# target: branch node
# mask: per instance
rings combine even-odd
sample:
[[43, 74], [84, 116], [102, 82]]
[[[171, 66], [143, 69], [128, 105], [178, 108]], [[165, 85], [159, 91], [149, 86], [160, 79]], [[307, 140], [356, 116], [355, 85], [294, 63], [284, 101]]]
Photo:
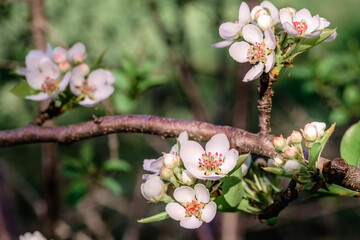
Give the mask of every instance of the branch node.
[[101, 124], [103, 122], [103, 118], [102, 117], [98, 118], [97, 116], [93, 114], [92, 116], [94, 120], [92, 121], [96, 124]]

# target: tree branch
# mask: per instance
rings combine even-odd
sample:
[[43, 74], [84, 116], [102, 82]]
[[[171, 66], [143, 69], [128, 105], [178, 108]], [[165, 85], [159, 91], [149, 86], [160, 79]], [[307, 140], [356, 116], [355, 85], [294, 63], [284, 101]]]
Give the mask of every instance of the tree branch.
[[272, 88], [272, 79], [269, 74], [265, 73], [263, 73], [260, 78], [259, 80], [259, 84], [258, 91], [260, 99], [258, 101], [259, 124], [259, 133], [268, 136], [271, 134], [270, 117], [272, 106], [272, 98], [274, 94], [274, 92]]

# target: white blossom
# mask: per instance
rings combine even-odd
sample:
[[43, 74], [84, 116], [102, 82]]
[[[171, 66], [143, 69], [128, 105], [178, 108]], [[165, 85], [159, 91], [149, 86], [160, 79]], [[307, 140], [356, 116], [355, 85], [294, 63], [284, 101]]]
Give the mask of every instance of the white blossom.
[[216, 214], [216, 205], [214, 201], [209, 202], [210, 200], [210, 195], [208, 189], [202, 184], [196, 184], [194, 188], [183, 186], [175, 189], [174, 193], [174, 197], [177, 202], [172, 202], [167, 204], [165, 209], [169, 216], [175, 220], [180, 221], [180, 226], [189, 229], [194, 229], [199, 228], [203, 222], [209, 223], [208, 222], [212, 221]]
[[19, 240], [46, 240], [46, 238], [38, 231], [33, 232], [35, 233], [30, 233], [28, 232], [23, 235], [22, 234], [19, 238]]
[[151, 175], [147, 178], [146, 182], [141, 184], [141, 192], [145, 199], [146, 199], [151, 202], [156, 202], [160, 201], [162, 197], [165, 192], [167, 187], [159, 176]]
[[223, 177], [235, 167], [238, 159], [238, 152], [234, 149], [229, 149], [230, 145], [228, 139], [224, 133], [214, 135], [206, 145], [205, 149], [198, 143], [194, 141], [188, 141], [183, 144], [180, 151], [180, 156], [183, 161], [185, 167], [195, 178], [202, 179], [215, 180], [219, 179]]
[[295, 172], [299, 171], [301, 167], [300, 163], [298, 161], [294, 160], [290, 160], [286, 161], [286, 162], [283, 167], [286, 173], [289, 174], [293, 174]]
[[230, 56], [235, 60], [241, 63], [248, 62], [254, 65], [247, 73], [242, 81], [247, 82], [259, 78], [261, 74], [265, 71], [267, 73], [274, 67], [275, 63], [275, 55], [274, 51], [276, 44], [274, 33], [270, 28], [266, 29], [264, 33], [265, 35], [265, 39], [261, 30], [257, 27], [251, 24], [249, 24], [244, 26], [242, 31], [243, 37], [247, 42], [243, 41], [232, 44], [229, 50]]

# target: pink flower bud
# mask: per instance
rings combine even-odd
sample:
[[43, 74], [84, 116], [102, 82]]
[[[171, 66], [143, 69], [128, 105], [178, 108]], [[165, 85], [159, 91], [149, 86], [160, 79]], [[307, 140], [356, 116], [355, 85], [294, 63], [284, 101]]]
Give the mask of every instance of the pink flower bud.
[[257, 21], [260, 16], [264, 15], [268, 15], [268, 12], [260, 6], [256, 6], [252, 9], [251, 14], [251, 19], [255, 21]]
[[74, 58], [72, 59], [74, 64], [80, 64], [84, 62], [84, 56], [81, 54], [76, 54], [72, 57]]
[[317, 127], [315, 125], [311, 124], [306, 124], [303, 131], [303, 135], [306, 140], [310, 142], [311, 142], [315, 141], [318, 137]]
[[64, 73], [70, 70], [71, 66], [70, 65], [67, 61], [64, 61], [59, 64], [59, 68], [62, 73]]
[[290, 134], [290, 139], [292, 143], [301, 143], [302, 139], [302, 137], [301, 133], [297, 131], [293, 131], [291, 135]]
[[59, 53], [55, 55], [54, 60], [57, 64], [59, 64], [67, 60], [66, 53], [64, 52], [59, 52]]
[[86, 76], [89, 74], [90, 70], [89, 66], [87, 64], [83, 63], [79, 65], [80, 69], [83, 71], [85, 77]]
[[288, 147], [285, 151], [285, 158], [288, 159], [296, 159], [298, 155], [298, 151], [297, 148], [292, 146], [293, 147]]
[[279, 137], [274, 137], [273, 140], [273, 146], [274, 146], [276, 150], [278, 150], [282, 151], [286, 146], [286, 140], [281, 136]]
[[326, 124], [323, 122], [311, 122], [312, 125], [316, 125], [314, 126], [316, 127], [318, 136], [317, 137], [319, 138], [323, 136], [324, 135], [325, 127], [326, 129]]

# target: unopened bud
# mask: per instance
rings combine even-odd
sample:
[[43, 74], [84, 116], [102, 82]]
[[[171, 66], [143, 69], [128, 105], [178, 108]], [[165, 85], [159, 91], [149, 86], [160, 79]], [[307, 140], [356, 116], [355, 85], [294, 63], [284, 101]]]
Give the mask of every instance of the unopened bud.
[[262, 158], [257, 158], [259, 159], [256, 159], [254, 163], [255, 163], [256, 166], [261, 167], [266, 167], [267, 166], [267, 162]]
[[84, 62], [84, 56], [81, 54], [76, 54], [74, 55], [72, 60], [74, 64], [80, 64]]
[[295, 172], [300, 170], [301, 166], [299, 162], [295, 160], [288, 160], [284, 165], [284, 169], [287, 174], [293, 174]]
[[301, 143], [302, 139], [302, 137], [301, 133], [297, 131], [293, 131], [291, 135], [290, 136], [290, 141], [293, 143]]
[[306, 124], [303, 131], [303, 135], [306, 140], [310, 142], [311, 142], [315, 141], [318, 137], [317, 129], [315, 125], [311, 124]]
[[279, 137], [274, 137], [273, 140], [273, 146], [274, 146], [276, 150], [283, 151], [286, 146], [286, 140], [281, 136]]
[[85, 77], [86, 76], [89, 74], [90, 70], [89, 66], [87, 64], [83, 63], [79, 65], [79, 66], [82, 71]]
[[292, 146], [293, 147], [288, 147], [285, 151], [285, 158], [288, 159], [296, 159], [298, 155], [298, 151], [297, 148]]
[[258, 17], [257, 22], [258, 27], [264, 31], [268, 28], [271, 28], [273, 25], [273, 21], [270, 15], [262, 15]]
[[66, 61], [64, 61], [59, 64], [59, 68], [62, 73], [64, 73], [70, 70], [71, 68], [70, 64]]
[[275, 162], [274, 159], [268, 159], [267, 163], [267, 167], [276, 167], [275, 163], [273, 162]]
[[259, 17], [264, 15], [268, 15], [268, 12], [260, 6], [256, 6], [252, 9], [251, 14], [251, 19], [255, 21], [257, 21]]
[[180, 186], [179, 185], [177, 182], [174, 172], [170, 169], [166, 167], [163, 167], [160, 172], [160, 177], [164, 180], [166, 180], [170, 182], [176, 187]]
[[150, 175], [146, 181], [145, 183], [141, 184], [141, 192], [144, 197], [151, 202], [156, 202], [160, 201], [161, 198], [166, 189], [166, 186], [159, 176], [151, 175]]
[[283, 166], [284, 162], [284, 160], [279, 156], [277, 156], [274, 158], [274, 162], [273, 162], [275, 166], [279, 167]]
[[312, 125], [316, 125], [314, 126], [316, 127], [318, 136], [317, 137], [319, 138], [323, 136], [324, 135], [325, 127], [326, 129], [326, 124], [323, 122], [311, 122]]
[[67, 57], [65, 52], [59, 52], [59, 53], [55, 55], [54, 60], [57, 64], [59, 64], [67, 60]]
[[172, 154], [164, 154], [164, 164], [167, 168], [172, 169], [180, 165], [180, 162], [179, 157]]
[[188, 170], [184, 170], [182, 173], [182, 182], [187, 185], [193, 185], [195, 183], [196, 179]]

